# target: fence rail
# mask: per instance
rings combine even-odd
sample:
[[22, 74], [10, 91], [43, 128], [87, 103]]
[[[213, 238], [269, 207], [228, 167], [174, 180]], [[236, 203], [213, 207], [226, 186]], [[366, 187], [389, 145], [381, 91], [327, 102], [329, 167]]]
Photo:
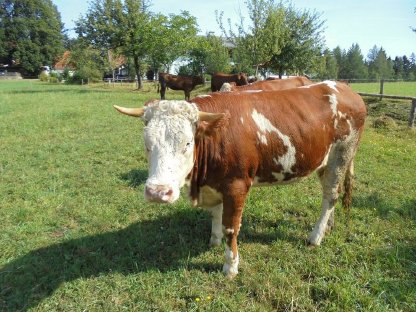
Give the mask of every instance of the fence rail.
[[409, 127], [413, 129], [415, 121], [416, 105], [416, 97], [404, 96], [393, 95], [377, 94], [369, 93], [357, 92], [359, 95], [364, 96], [376, 97], [380, 97], [380, 99], [385, 98], [397, 99], [404, 100], [411, 100], [411, 106], [408, 124]]

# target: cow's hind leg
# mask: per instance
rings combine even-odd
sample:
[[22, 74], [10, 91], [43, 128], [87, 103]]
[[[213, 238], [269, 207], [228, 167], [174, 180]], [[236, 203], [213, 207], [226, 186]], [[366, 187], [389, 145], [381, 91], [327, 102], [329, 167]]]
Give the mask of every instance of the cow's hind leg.
[[210, 241], [210, 246], [218, 246], [221, 244], [223, 236], [222, 221], [223, 208], [223, 204], [221, 203], [219, 204], [205, 209], [207, 210], [211, 213], [212, 217], [212, 227]]
[[355, 152], [358, 138], [353, 137], [350, 141], [338, 143], [332, 147], [326, 166], [322, 168], [318, 173], [322, 186], [323, 193], [322, 202], [322, 211], [320, 217], [309, 236], [308, 240], [311, 245], [317, 246], [321, 243], [326, 231], [330, 231], [334, 224], [334, 211], [336, 202], [339, 194], [338, 189], [341, 182], [345, 175], [346, 171], [350, 168]]

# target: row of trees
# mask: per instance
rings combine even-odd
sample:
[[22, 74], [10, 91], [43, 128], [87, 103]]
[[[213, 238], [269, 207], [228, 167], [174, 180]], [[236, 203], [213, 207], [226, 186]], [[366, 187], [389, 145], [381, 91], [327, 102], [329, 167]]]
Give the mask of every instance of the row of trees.
[[42, 65], [53, 65], [66, 49], [72, 51], [68, 63], [75, 68], [80, 77], [100, 79], [104, 72], [114, 70], [119, 63], [119, 55], [123, 56], [141, 85], [141, 78], [146, 71], [156, 72], [169, 70], [175, 60], [182, 59], [186, 64], [179, 69], [181, 74], [199, 74], [220, 71], [243, 71], [253, 75], [271, 72], [280, 74], [311, 74], [320, 78], [347, 79], [385, 78], [416, 79], [415, 55], [388, 59], [384, 50], [375, 46], [365, 59], [356, 43], [347, 52], [338, 47], [331, 51], [325, 48], [323, 34], [324, 23], [317, 12], [297, 9], [292, 5], [272, 0], [246, 0], [249, 22], [241, 15], [239, 21], [224, 20], [223, 13], [216, 13], [218, 25], [222, 32], [222, 37], [211, 35], [199, 36], [197, 20], [186, 11], [178, 15], [164, 15], [151, 12], [151, 0], [92, 0], [87, 12], [76, 21], [77, 39], [70, 39], [66, 36], [59, 12], [50, 0], [2, 0], [0, 4], [0, 64], [19, 64], [27, 74], [37, 75]]
[[374, 46], [369, 52], [366, 59], [363, 55], [358, 44], [354, 44], [346, 51], [337, 46], [333, 51], [326, 49], [323, 54], [320, 67], [318, 65], [317, 74], [318, 78], [341, 79], [355, 79], [368, 80], [391, 79], [416, 80], [416, 56], [413, 52], [408, 59], [408, 56], [396, 57], [394, 60], [387, 56], [385, 50], [381, 47]]

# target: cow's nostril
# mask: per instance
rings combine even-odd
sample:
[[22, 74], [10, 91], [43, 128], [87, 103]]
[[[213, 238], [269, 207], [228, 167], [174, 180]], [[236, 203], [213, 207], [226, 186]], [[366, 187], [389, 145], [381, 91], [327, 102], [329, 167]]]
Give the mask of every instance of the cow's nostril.
[[145, 197], [150, 201], [158, 202], [163, 203], [168, 202], [170, 201], [173, 194], [173, 188], [162, 185], [149, 185], [145, 187]]

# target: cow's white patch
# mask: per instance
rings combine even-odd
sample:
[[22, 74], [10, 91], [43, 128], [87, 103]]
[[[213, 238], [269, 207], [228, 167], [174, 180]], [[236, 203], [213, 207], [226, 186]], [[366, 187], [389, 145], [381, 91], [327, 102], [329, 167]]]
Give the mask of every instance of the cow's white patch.
[[232, 91], [232, 87], [230, 83], [227, 82], [223, 83], [223, 84], [220, 89], [220, 92], [230, 92]]
[[211, 95], [207, 95], [201, 94], [203, 95], [198, 95], [197, 98], [204, 98], [211, 97]]
[[318, 166], [316, 170], [320, 170], [318, 169], [325, 167], [327, 164], [329, 155], [331, 150], [332, 144], [331, 144], [328, 149], [326, 155], [325, 155], [323, 160], [319, 166]]
[[329, 97], [329, 101], [331, 110], [332, 110], [333, 116], [336, 116], [337, 114], [337, 109], [338, 103], [337, 98], [335, 94], [330, 94], [328, 95], [324, 95]]
[[338, 89], [336, 88], [337, 84], [336, 81], [328, 80], [324, 81], [322, 83], [327, 85], [330, 88], [339, 93]]
[[262, 90], [245, 90], [242, 92], [247, 93], [256, 93], [264, 91]]
[[206, 186], [201, 187], [198, 198], [198, 201], [196, 206], [207, 208], [215, 206], [222, 202], [223, 198], [221, 193], [214, 189], [210, 187], [205, 185]]
[[287, 152], [283, 155], [279, 157], [276, 163], [282, 165], [284, 172], [292, 173], [292, 169], [291, 169], [296, 162], [296, 150], [289, 137], [284, 134], [271, 123], [265, 116], [258, 112], [254, 109], [251, 115], [255, 123], [259, 129], [261, 134], [265, 135], [267, 133], [275, 133], [282, 140], [284, 145], [287, 149]]
[[259, 132], [257, 132], [257, 135], [258, 139], [262, 144], [267, 145], [267, 139], [265, 135]]
[[225, 228], [223, 225], [223, 233], [226, 235], [234, 234], [234, 229], [232, 228]]
[[242, 117], [240, 117], [240, 120], [243, 125], [244, 123], [244, 118]]
[[328, 86], [330, 88], [337, 92], [339, 92], [337, 88], [335, 87], [337, 86], [336, 81], [327, 80], [322, 82], [321, 82], [304, 86], [297, 87], [300, 88], [310, 88], [319, 85], [324, 84]]
[[225, 263], [223, 267], [223, 273], [228, 277], [232, 278], [238, 274], [239, 256], [239, 254], [234, 255], [232, 251], [229, 247], [230, 246], [226, 245], [225, 254]]
[[280, 182], [284, 181], [285, 176], [283, 175], [285, 174], [278, 172], [280, 173], [272, 173], [273, 177], [278, 181]]
[[210, 246], [219, 246], [221, 243], [223, 236], [222, 215], [223, 209], [223, 205], [222, 203], [215, 206], [205, 209], [207, 210], [211, 213], [212, 217], [212, 227], [210, 241]]

